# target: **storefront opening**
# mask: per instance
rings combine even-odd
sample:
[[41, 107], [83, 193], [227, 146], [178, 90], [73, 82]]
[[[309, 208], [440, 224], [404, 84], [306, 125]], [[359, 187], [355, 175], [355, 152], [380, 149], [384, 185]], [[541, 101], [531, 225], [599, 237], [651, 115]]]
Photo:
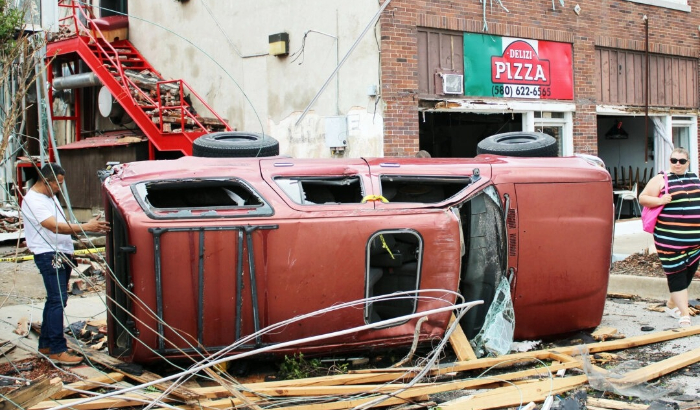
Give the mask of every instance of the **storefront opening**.
[[419, 116], [419, 149], [429, 152], [432, 157], [454, 158], [459, 157], [473, 157], [477, 155], [477, 144], [485, 138], [495, 134], [516, 131], [522, 131], [522, 114], [518, 113], [496, 114], [484, 114], [457, 112], [421, 112]]

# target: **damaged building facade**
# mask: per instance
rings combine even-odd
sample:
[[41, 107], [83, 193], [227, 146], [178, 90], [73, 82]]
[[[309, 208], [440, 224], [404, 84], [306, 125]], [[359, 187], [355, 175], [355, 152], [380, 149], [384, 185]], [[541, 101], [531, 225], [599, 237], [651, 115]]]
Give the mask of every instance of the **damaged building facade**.
[[[147, 51], [162, 70], [200, 83], [210, 101], [242, 130], [262, 129], [279, 139], [283, 154], [302, 157], [357, 156], [411, 156], [421, 148], [440, 158], [475, 156], [478, 141], [498, 132], [542, 130], [558, 139], [560, 156], [579, 152], [600, 155], [621, 183], [647, 179], [661, 167], [671, 145], [687, 147], [697, 165], [698, 49], [698, 20], [686, 0], [627, 0], [566, 2], [505, 0], [501, 2], [388, 0], [379, 2], [365, 1], [348, 5], [339, 1], [293, 6], [281, 1], [267, 1], [254, 7], [238, 4], [218, 5], [194, 2], [164, 6], [152, 2], [130, 2], [130, 15], [149, 19], [130, 19], [132, 42]], [[154, 29], [151, 21], [193, 37], [228, 73], [222, 72], [190, 45], [162, 30]], [[285, 33], [282, 53], [268, 52], [274, 33]], [[159, 48], [148, 47], [153, 38], [158, 38]]]
[[382, 17], [382, 96], [385, 106], [384, 155], [405, 156], [423, 148], [436, 156], [470, 156], [475, 154], [478, 141], [492, 134], [511, 131], [543, 131], [558, 138], [560, 156], [578, 152], [598, 155], [604, 160], [619, 185], [630, 187], [636, 182], [642, 183], [665, 165], [671, 145], [686, 147], [691, 153], [691, 162], [697, 165], [698, 49], [698, 18], [686, 0], [602, 1], [558, 2], [546, 1], [505, 1], [501, 2], [455, 1], [404, 1], [392, 3]]
[[[533, 1], [503, 0], [499, 2], [394, 0], [345, 2], [313, 0], [298, 4], [276, 0], [257, 2], [95, 0], [89, 3], [58, 1], [55, 30], [78, 5], [102, 21], [52, 32], [47, 52], [55, 57], [47, 74], [56, 142], [69, 163], [80, 163], [82, 168], [68, 170], [72, 174], [89, 174], [109, 160], [167, 159], [190, 154], [192, 140], [206, 131], [233, 130], [264, 133], [279, 140], [280, 154], [301, 158], [411, 156], [424, 149], [434, 157], [474, 157], [478, 142], [493, 134], [512, 131], [542, 131], [557, 138], [559, 156], [583, 153], [599, 155], [606, 163], [616, 186], [629, 189], [638, 183], [638, 189], [664, 166], [671, 147], [685, 147], [691, 152], [691, 169], [697, 171], [698, 148], [697, 137], [699, 20], [686, 0]], [[157, 87], [145, 80], [176, 80], [170, 95], [158, 108], [143, 107]], [[99, 208], [98, 181], [92, 181], [90, 191], [70, 193], [72, 197], [86, 199], [78, 208]], [[178, 126], [185, 109], [211, 120], [205, 127], [187, 129]], [[105, 37], [116, 50], [94, 48], [95, 41], [74, 41], [77, 33]], [[76, 74], [87, 76], [78, 88], [66, 85]], [[126, 140], [112, 133], [133, 131], [140, 140]], [[167, 111], [169, 103], [181, 107], [181, 116]], [[106, 55], [122, 65], [105, 68]], [[90, 163], [71, 160], [75, 157], [90, 158]], [[18, 171], [18, 182], [31, 177]], [[87, 19], [77, 16], [75, 26]]]

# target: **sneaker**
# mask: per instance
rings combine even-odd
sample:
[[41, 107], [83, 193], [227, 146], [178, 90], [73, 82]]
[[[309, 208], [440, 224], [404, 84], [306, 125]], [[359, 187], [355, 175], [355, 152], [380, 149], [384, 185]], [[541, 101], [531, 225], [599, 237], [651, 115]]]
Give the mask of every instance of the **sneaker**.
[[76, 365], [82, 362], [83, 358], [78, 356], [73, 355], [67, 352], [60, 352], [62, 353], [48, 355], [49, 360], [55, 363], [66, 365]]

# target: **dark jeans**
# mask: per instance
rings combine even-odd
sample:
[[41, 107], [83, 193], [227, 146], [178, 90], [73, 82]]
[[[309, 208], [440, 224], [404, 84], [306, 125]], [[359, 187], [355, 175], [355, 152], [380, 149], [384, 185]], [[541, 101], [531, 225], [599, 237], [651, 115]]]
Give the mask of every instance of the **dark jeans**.
[[43, 319], [39, 341], [38, 349], [49, 348], [50, 354], [55, 354], [63, 352], [67, 350], [66, 340], [63, 331], [64, 316], [63, 311], [67, 303], [68, 295], [68, 280], [71, 269], [67, 263], [63, 262], [60, 268], [55, 268], [52, 262], [57, 254], [53, 252], [34, 255], [34, 261], [42, 276], [47, 293], [47, 297], [43, 312]]

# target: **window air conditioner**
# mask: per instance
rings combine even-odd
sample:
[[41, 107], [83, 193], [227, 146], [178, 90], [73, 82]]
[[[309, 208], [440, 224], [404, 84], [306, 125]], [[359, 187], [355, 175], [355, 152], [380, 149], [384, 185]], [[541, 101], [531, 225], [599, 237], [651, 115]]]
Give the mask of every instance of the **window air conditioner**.
[[439, 81], [437, 82], [442, 84], [441, 90], [443, 95], [459, 95], [463, 94], [463, 75], [459, 74], [437, 73]]

